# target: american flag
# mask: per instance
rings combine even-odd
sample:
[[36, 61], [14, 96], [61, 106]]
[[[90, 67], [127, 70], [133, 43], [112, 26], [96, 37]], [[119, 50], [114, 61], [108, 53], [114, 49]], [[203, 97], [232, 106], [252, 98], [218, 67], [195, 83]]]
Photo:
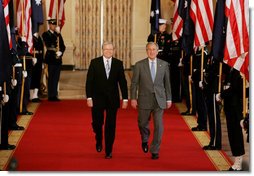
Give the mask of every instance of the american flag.
[[190, 15], [194, 23], [195, 27], [194, 46], [195, 47], [201, 46], [205, 46], [205, 43], [208, 41], [212, 40], [213, 22], [213, 0], [192, 0], [191, 5]]
[[180, 16], [178, 12], [179, 2], [179, 0], [175, 0], [175, 4], [173, 16], [172, 32], [172, 38], [173, 40], [177, 40], [182, 36], [183, 28], [183, 20]]
[[228, 21], [226, 33], [226, 43], [224, 53], [224, 62], [238, 70], [244, 74], [245, 74], [246, 79], [249, 80], [249, 7], [249, 0], [226, 0], [226, 4], [225, 13], [228, 19]]
[[9, 9], [9, 5], [8, 5], [10, 1], [11, 0], [3, 0], [3, 4], [4, 12], [6, 27], [8, 37], [9, 47], [11, 50], [12, 48], [12, 42], [11, 38], [10, 23]]
[[[65, 21], [65, 17], [64, 6], [65, 0], [50, 0], [49, 14], [47, 15], [52, 19], [58, 19], [61, 23], [58, 25], [62, 28], [64, 25]], [[57, 13], [58, 11], [58, 15]]]
[[22, 36], [23, 38], [24, 36], [28, 45], [28, 52], [31, 53], [33, 52], [33, 42], [32, 31], [31, 14], [31, 0], [17, 0], [16, 8], [17, 10], [17, 26], [19, 30], [19, 32]]

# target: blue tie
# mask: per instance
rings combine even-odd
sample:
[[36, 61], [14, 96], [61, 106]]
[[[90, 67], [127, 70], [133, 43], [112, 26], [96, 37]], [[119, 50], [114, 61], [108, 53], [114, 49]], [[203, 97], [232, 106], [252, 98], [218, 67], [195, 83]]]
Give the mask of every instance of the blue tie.
[[153, 60], [151, 63], [151, 74], [153, 82], [154, 82], [155, 78], [155, 62]]

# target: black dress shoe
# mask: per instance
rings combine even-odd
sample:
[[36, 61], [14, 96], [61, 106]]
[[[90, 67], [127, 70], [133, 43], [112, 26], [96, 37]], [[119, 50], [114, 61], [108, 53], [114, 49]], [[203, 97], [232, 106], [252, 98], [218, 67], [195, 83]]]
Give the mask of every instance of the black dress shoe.
[[97, 152], [101, 152], [102, 150], [102, 145], [100, 144], [96, 144], [96, 148]]
[[148, 143], [147, 142], [143, 142], [142, 145], [143, 152], [146, 153], [148, 152]]
[[12, 127], [10, 127], [10, 130], [22, 130], [26, 129], [22, 126], [17, 126], [19, 125]]
[[47, 101], [61, 101], [59, 98], [55, 97], [51, 97], [47, 99], [49, 100]]
[[152, 157], [150, 158], [154, 159], [154, 160], [159, 158], [159, 154], [157, 153], [152, 153]]
[[0, 145], [0, 150], [12, 150], [16, 148], [16, 147], [17, 146], [8, 144], [6, 145]]
[[207, 131], [207, 129], [206, 128], [202, 128], [198, 126], [196, 127], [194, 127], [190, 130], [195, 131]]
[[206, 145], [208, 146], [204, 146], [203, 149], [204, 150], [221, 150], [221, 147], [217, 147], [212, 145]]
[[190, 116], [192, 116], [196, 114], [188, 111], [185, 112], [182, 112], [181, 115]]
[[35, 98], [30, 101], [37, 103], [41, 102], [42, 101], [38, 98]]
[[18, 113], [21, 115], [33, 115], [33, 112], [26, 111], [24, 112]]
[[112, 153], [107, 154], [105, 155], [105, 159], [111, 159], [112, 157]]

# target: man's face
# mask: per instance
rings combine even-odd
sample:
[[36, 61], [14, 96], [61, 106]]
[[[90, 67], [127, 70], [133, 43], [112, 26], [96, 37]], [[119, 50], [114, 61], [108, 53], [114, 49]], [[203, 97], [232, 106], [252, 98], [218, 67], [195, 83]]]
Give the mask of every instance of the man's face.
[[114, 52], [114, 48], [112, 44], [105, 44], [107, 45], [103, 45], [103, 50], [102, 48], [103, 52], [103, 56], [109, 59], [110, 58], [113, 56]]
[[162, 24], [160, 25], [159, 26], [159, 30], [162, 34], [165, 30], [166, 32], [166, 24]]
[[56, 25], [55, 24], [51, 24], [50, 22], [49, 26], [50, 30], [55, 31], [56, 27]]
[[158, 48], [157, 50], [156, 44], [149, 44], [146, 49], [147, 54], [149, 58], [153, 60], [154, 59], [155, 59], [158, 53]]

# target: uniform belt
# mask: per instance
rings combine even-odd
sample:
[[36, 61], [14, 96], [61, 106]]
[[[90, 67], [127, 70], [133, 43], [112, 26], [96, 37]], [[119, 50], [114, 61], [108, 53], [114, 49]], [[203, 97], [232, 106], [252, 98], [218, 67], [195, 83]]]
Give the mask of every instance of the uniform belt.
[[42, 50], [35, 50], [34, 53], [37, 54], [42, 54]]
[[48, 47], [47, 50], [52, 51], [57, 51], [57, 49], [52, 47]]

